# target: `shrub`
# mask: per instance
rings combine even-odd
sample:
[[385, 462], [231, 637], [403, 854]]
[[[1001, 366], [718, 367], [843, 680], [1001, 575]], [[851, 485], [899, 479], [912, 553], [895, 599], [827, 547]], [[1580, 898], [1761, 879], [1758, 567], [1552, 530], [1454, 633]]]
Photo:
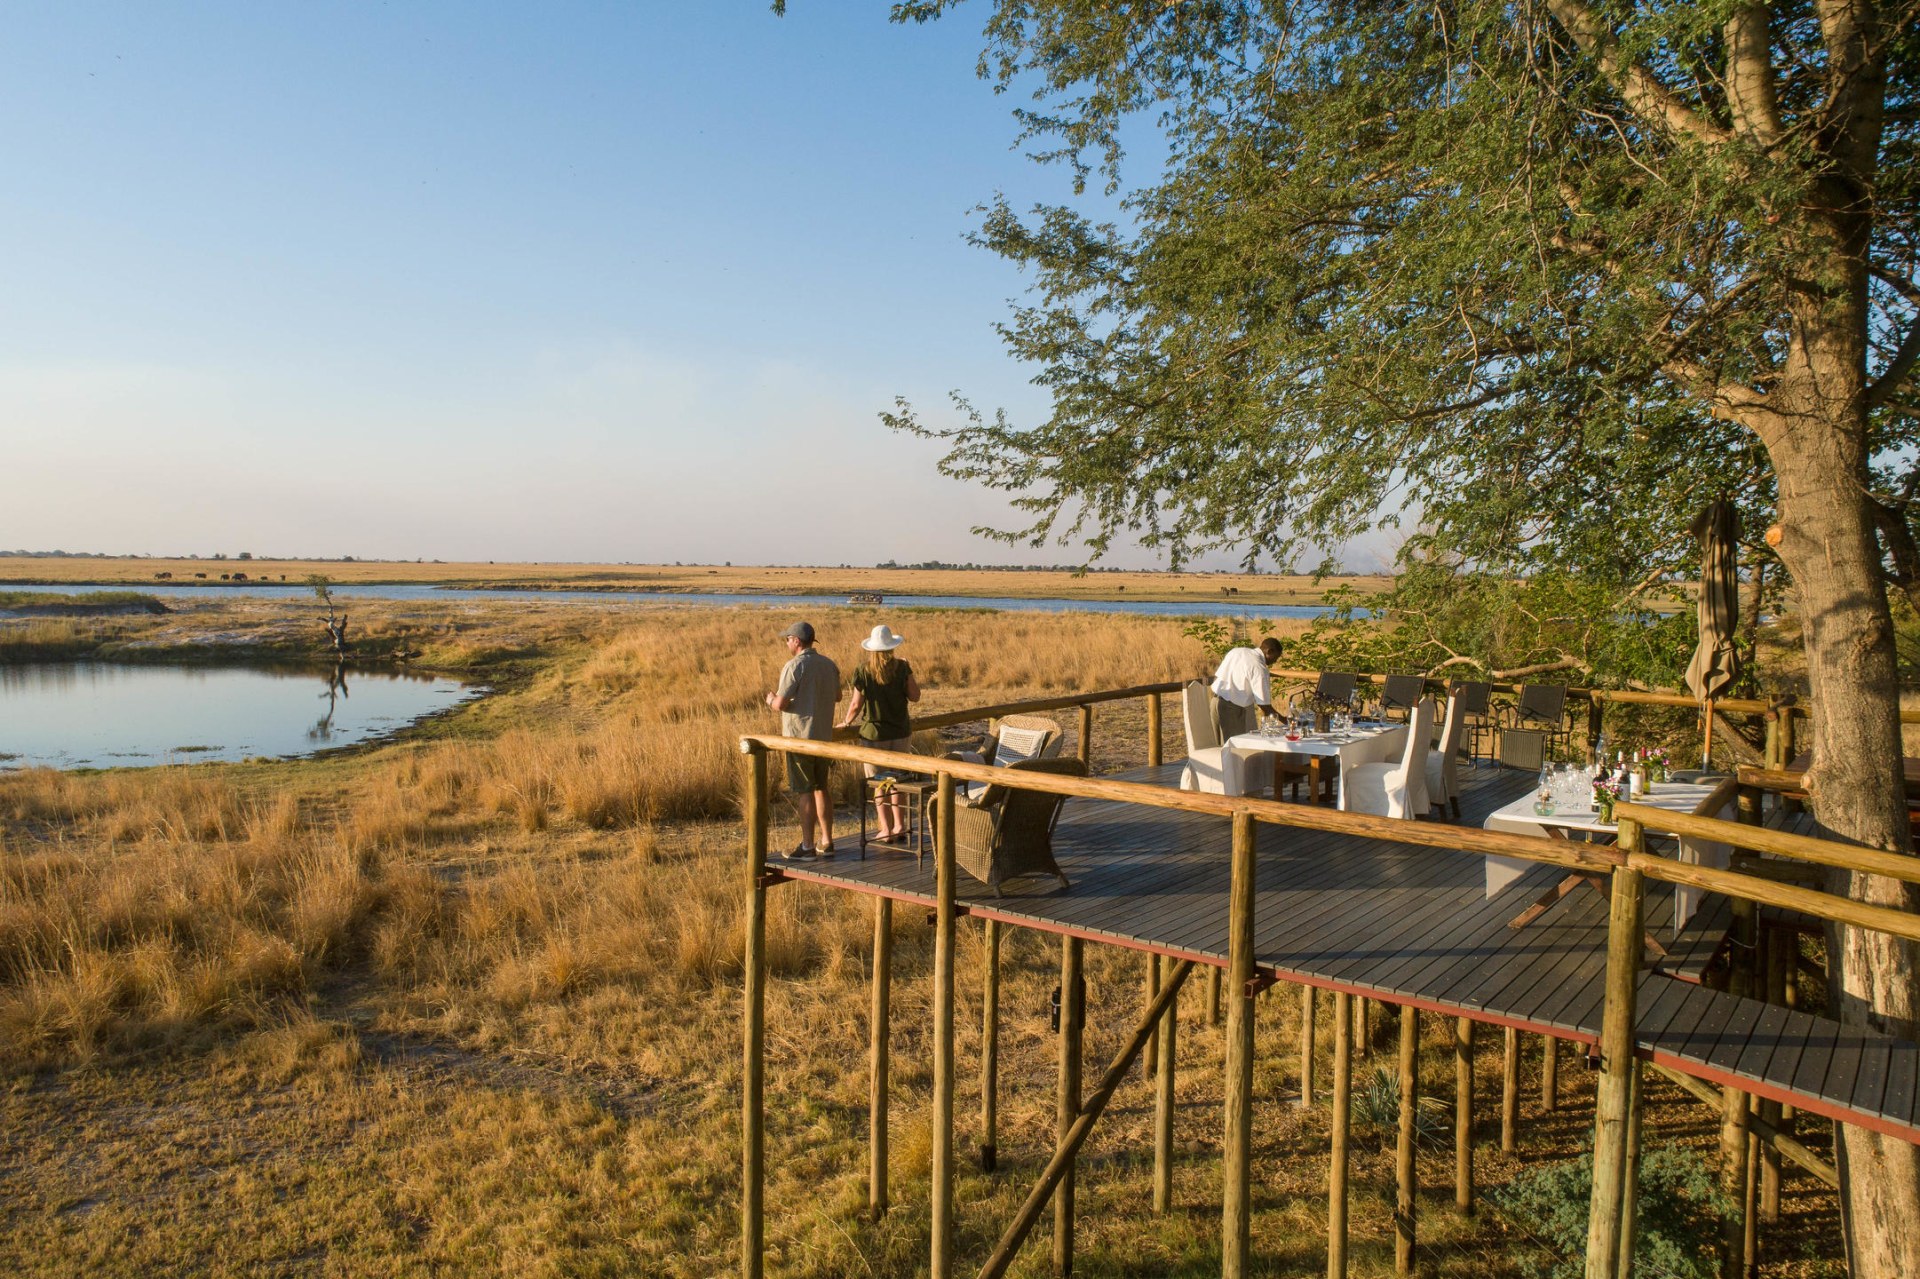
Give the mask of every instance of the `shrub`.
[[[1719, 1271], [1718, 1248], [1722, 1225], [1733, 1208], [1707, 1164], [1694, 1152], [1674, 1147], [1657, 1147], [1644, 1152], [1640, 1166], [1633, 1265], [1634, 1273], [1647, 1279], [1712, 1279]], [[1574, 1160], [1531, 1169], [1486, 1196], [1499, 1213], [1533, 1238], [1541, 1248], [1520, 1261], [1527, 1274], [1545, 1279], [1575, 1279], [1584, 1274], [1593, 1172], [1591, 1153]]]

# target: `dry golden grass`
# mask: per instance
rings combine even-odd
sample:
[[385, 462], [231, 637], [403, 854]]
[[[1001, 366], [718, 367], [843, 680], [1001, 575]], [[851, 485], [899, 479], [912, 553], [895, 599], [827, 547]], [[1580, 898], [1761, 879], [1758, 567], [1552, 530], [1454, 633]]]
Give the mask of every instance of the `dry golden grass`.
[[[384, 1275], [447, 1273], [714, 1275], [736, 1268], [741, 926], [738, 733], [774, 726], [759, 700], [780, 664], [784, 612], [564, 608], [415, 610], [369, 617], [406, 644], [539, 655], [495, 696], [402, 743], [308, 763], [0, 777], [0, 1054], [11, 1082], [0, 1097], [0, 1270], [27, 1275], [203, 1272]], [[788, 885], [769, 899], [770, 1273], [814, 1277], [924, 1274], [930, 1098], [931, 932], [916, 911], [895, 911], [894, 1213], [864, 1220], [865, 1033], [873, 906], [855, 895]], [[1184, 1000], [1176, 1214], [1151, 1216], [1144, 1163], [1152, 1102], [1136, 1074], [1082, 1159], [1080, 1273], [1117, 1276], [1217, 1274], [1221, 1033], [1203, 1023], [1198, 982]], [[1203, 661], [1173, 621], [957, 613], [890, 615], [928, 688], [926, 710], [1186, 675]], [[1004, 955], [1001, 1173], [961, 1175], [959, 1255], [977, 1265], [1044, 1160], [1053, 1125], [1053, 1046], [1044, 1008], [1058, 971], [1057, 944], [1016, 933]], [[1259, 1024], [1255, 1249], [1280, 1274], [1318, 1270], [1324, 1230], [1325, 1112], [1291, 1104], [1297, 1005], [1279, 990], [1263, 1000]], [[1481, 1279], [1518, 1273], [1514, 1242], [1491, 1216], [1462, 1217], [1446, 1206], [1447, 1153], [1423, 1158], [1422, 1270]], [[1362, 1132], [1356, 1153], [1355, 1274], [1391, 1273], [1391, 1141]], [[1089, 1078], [1119, 1045], [1140, 1002], [1140, 957], [1090, 946]], [[1486, 1181], [1578, 1149], [1587, 1131], [1584, 1072], [1571, 1068], [1561, 1111], [1534, 1114], [1522, 1156], [1480, 1155]], [[960, 930], [958, 1023], [964, 1088], [979, 1053], [981, 934]], [[1105, 767], [1143, 758], [1138, 706], [1100, 711], [1091, 753]], [[1831, 1200], [1795, 1189], [1782, 1239], [1815, 1257], [1833, 1231]], [[1658, 1089], [1651, 1129], [1710, 1146], [1714, 1120]], [[880, 613], [816, 615], [825, 651], [845, 660]], [[1450, 1092], [1446, 1027], [1427, 1018], [1426, 1092]], [[1492, 1113], [1498, 1036], [1482, 1035], [1481, 1099]], [[976, 1132], [971, 1091], [962, 1092], [960, 1146], [968, 1154]], [[1045, 1227], [1014, 1273], [1044, 1273]], [[1832, 1273], [1796, 1253], [1769, 1273]]]

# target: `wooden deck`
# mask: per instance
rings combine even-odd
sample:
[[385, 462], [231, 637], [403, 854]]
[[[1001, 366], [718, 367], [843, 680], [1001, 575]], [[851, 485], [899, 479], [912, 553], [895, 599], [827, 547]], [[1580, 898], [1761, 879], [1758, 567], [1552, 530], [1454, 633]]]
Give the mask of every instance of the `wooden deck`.
[[[1353, 836], [1263, 825], [1259, 827], [1255, 959], [1261, 977], [1334, 989], [1594, 1045], [1600, 1038], [1607, 906], [1602, 893], [1580, 887], [1523, 930], [1508, 923], [1563, 874], [1543, 865], [1488, 900], [1481, 856]], [[1647, 931], [1668, 950], [1641, 979], [1636, 1035], [1640, 1055], [1683, 1072], [1916, 1143], [1920, 1139], [1920, 1046], [1704, 987], [1696, 979], [1724, 941], [1731, 917], [1726, 901], [1712, 898], [1678, 938], [1671, 932], [1672, 891], [1649, 883], [1646, 905]], [[1053, 879], [1019, 880], [1000, 898], [962, 871], [957, 882], [961, 913], [1225, 966], [1227, 952], [1230, 827], [1225, 819], [1110, 801], [1067, 800], [1055, 837], [1055, 854], [1073, 885], [1066, 891]], [[933, 860], [876, 848], [863, 860], [848, 840], [836, 860], [795, 864], [773, 859], [768, 868], [788, 878], [934, 905]], [[1473, 826], [1532, 785], [1528, 775], [1485, 768], [1463, 772], [1462, 825]], [[1174, 786], [1178, 765], [1123, 774], [1122, 779]]]

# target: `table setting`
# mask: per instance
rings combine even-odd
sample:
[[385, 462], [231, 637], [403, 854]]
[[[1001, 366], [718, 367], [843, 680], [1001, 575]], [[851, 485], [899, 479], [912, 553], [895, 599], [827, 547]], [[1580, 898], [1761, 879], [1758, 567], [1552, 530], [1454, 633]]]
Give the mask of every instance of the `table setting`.
[[[1256, 732], [1236, 735], [1226, 742], [1231, 784], [1240, 787], [1231, 793], [1246, 794], [1245, 767], [1257, 754], [1271, 754], [1274, 758], [1274, 794], [1280, 795], [1282, 761], [1289, 756], [1306, 760], [1313, 795], [1319, 796], [1323, 761], [1336, 758], [1342, 771], [1366, 763], [1385, 762], [1397, 758], [1405, 746], [1406, 723], [1359, 718], [1341, 711], [1331, 715], [1326, 730], [1315, 730], [1310, 719], [1269, 717]], [[1344, 795], [1339, 796], [1338, 807], [1345, 808]]]

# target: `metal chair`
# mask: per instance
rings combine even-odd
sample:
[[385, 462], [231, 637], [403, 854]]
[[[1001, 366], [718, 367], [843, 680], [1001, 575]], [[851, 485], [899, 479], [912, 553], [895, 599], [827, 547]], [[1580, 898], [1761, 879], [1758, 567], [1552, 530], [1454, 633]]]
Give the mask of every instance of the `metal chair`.
[[1495, 761], [1500, 767], [1513, 768], [1535, 773], [1543, 767], [1546, 755], [1547, 732], [1539, 729], [1514, 727], [1502, 725], [1495, 731]]
[[1357, 676], [1349, 673], [1323, 672], [1318, 677], [1314, 697], [1322, 703], [1350, 703], [1357, 686]]
[[1408, 717], [1425, 692], [1425, 678], [1418, 675], [1389, 675], [1385, 677], [1380, 700], [1383, 716], [1390, 719], [1395, 717], [1395, 712], [1404, 712]]
[[1544, 735], [1548, 744], [1559, 742], [1563, 756], [1571, 750], [1571, 732], [1566, 720], [1566, 686], [1556, 684], [1530, 684], [1521, 687], [1517, 702], [1510, 708], [1508, 724], [1513, 728], [1537, 730]]
[[1449, 687], [1449, 695], [1461, 698], [1464, 731], [1467, 736], [1468, 754], [1477, 768], [1481, 752], [1481, 738], [1494, 730], [1496, 724], [1491, 701], [1492, 683], [1479, 681], [1453, 681]]

